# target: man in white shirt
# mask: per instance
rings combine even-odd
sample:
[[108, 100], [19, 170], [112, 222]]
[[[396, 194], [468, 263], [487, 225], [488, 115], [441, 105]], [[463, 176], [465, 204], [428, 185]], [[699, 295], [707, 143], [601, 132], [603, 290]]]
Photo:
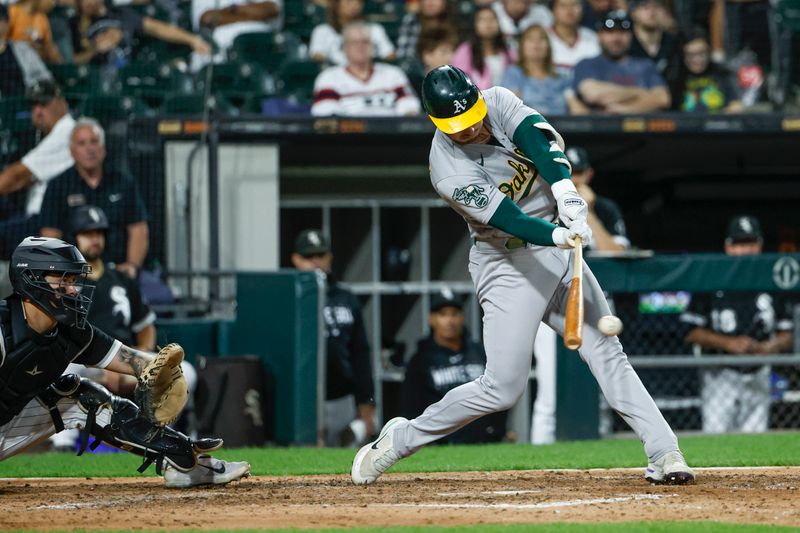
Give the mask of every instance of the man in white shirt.
[[0, 173], [0, 195], [7, 195], [27, 188], [27, 200], [24, 213], [6, 218], [0, 223], [0, 258], [7, 259], [12, 251], [26, 236], [39, 234], [38, 216], [45, 190], [49, 181], [63, 172], [74, 164], [69, 147], [71, 133], [75, 123], [69, 112], [69, 107], [59, 88], [53, 81], [45, 79], [36, 82], [26, 90], [26, 96], [31, 105], [31, 118], [34, 125], [43, 135], [41, 141], [19, 161], [9, 164]]
[[[282, 0], [253, 1], [249, 0], [192, 0], [192, 24], [195, 31], [200, 31], [202, 27], [210, 30], [217, 51], [213, 57], [215, 63], [223, 62], [226, 56], [227, 49], [232, 45], [235, 38], [240, 34], [256, 32], [279, 31], [282, 27]], [[209, 58], [196, 54], [192, 54], [192, 66], [195, 70], [207, 63]]]
[[315, 81], [314, 92], [314, 100], [311, 110], [312, 115], [319, 116], [337, 115], [342, 116], [390, 116], [415, 115], [420, 113], [420, 103], [413, 90], [405, 73], [399, 68], [392, 65], [373, 62], [373, 48], [368, 27], [364, 23], [356, 22], [343, 28], [343, 46], [347, 61], [346, 66], [329, 67], [321, 72]]
[[575, 65], [581, 60], [599, 55], [601, 51], [596, 32], [580, 25], [583, 13], [582, 0], [552, 0], [551, 4], [554, 21], [552, 26], [547, 29], [551, 44], [553, 65], [560, 74], [571, 77]]
[[533, 0], [497, 0], [491, 5], [498, 18], [500, 29], [508, 44], [516, 50], [518, 36], [529, 27], [536, 24], [549, 28], [553, 21], [553, 15], [546, 6], [538, 4]]

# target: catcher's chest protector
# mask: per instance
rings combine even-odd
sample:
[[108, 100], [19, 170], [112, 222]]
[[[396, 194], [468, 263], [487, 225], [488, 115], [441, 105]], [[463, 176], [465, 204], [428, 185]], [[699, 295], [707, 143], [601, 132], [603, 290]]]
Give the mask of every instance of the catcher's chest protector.
[[53, 336], [39, 336], [32, 333], [26, 324], [20, 299], [12, 298], [0, 301], [0, 386], [0, 425], [5, 424], [21, 411], [28, 402], [41, 393], [61, 375], [71, 361], [80, 355], [85, 346], [81, 346], [64, 334], [57, 328]]

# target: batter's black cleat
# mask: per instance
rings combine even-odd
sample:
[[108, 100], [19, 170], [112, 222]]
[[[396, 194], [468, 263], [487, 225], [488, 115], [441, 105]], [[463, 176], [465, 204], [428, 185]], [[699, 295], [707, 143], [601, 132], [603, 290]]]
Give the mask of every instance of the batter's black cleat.
[[654, 484], [680, 485], [695, 484], [695, 476], [693, 471], [687, 464], [680, 451], [674, 451], [667, 453], [653, 463], [648, 464], [645, 476], [648, 481]]

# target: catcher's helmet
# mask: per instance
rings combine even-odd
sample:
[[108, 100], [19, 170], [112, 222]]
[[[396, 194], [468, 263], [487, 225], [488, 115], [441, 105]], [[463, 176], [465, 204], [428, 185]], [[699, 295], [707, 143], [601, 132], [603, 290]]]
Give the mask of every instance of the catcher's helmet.
[[[37, 237], [28, 237], [13, 251], [9, 270], [10, 280], [16, 293], [34, 303], [37, 307], [60, 323], [84, 329], [94, 287], [90, 285], [85, 285], [86, 275], [92, 270], [76, 247], [58, 239]], [[75, 290], [69, 292], [70, 287]]]
[[477, 123], [487, 115], [487, 108], [480, 90], [464, 72], [458, 68], [450, 65], [444, 65], [431, 70], [425, 77], [422, 84], [422, 95], [423, 107], [435, 125], [445, 133], [457, 133]]
[[101, 208], [90, 205], [83, 205], [72, 210], [70, 218], [70, 226], [74, 236], [83, 231], [100, 230], [107, 231], [109, 228], [109, 222], [107, 216]]

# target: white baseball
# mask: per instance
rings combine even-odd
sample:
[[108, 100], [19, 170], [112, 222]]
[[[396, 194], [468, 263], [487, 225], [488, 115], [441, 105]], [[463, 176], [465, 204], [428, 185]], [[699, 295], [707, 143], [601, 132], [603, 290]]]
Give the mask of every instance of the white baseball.
[[612, 336], [617, 335], [623, 330], [623, 323], [617, 316], [611, 315], [607, 315], [600, 318], [597, 325], [600, 332], [607, 336]]

